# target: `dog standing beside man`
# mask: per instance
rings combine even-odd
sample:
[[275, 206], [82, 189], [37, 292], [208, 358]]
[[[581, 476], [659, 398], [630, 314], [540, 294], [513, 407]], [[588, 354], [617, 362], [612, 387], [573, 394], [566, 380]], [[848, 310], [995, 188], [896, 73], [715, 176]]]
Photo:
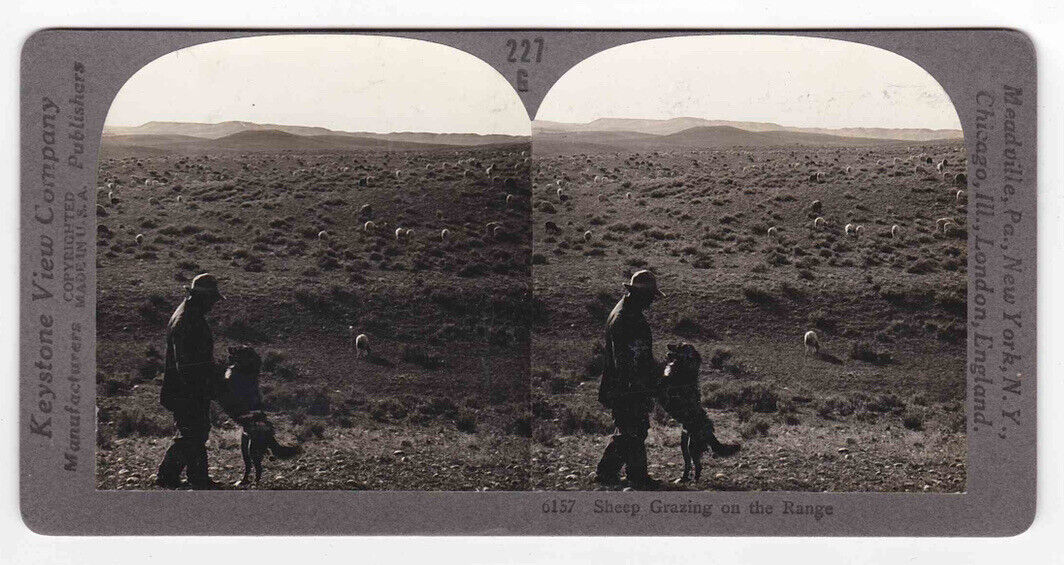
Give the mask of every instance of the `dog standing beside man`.
[[[666, 297], [658, 288], [656, 276], [646, 269], [633, 274], [629, 282], [623, 284], [624, 294], [607, 318], [605, 337], [604, 363], [598, 398], [602, 404], [611, 410], [616, 431], [605, 449], [596, 471], [596, 481], [605, 485], [619, 485], [622, 467], [630, 484], [634, 488], [648, 490], [659, 487], [661, 483], [649, 475], [645, 441], [649, 430], [649, 415], [656, 398], [662, 401], [666, 410], [686, 427], [683, 441], [686, 472], [693, 454], [688, 448], [692, 435], [697, 439], [695, 446], [711, 446], [716, 455], [730, 455], [739, 450], [738, 445], [722, 444], [715, 437], [712, 424], [701, 409], [697, 387], [683, 387], [683, 391], [694, 388], [693, 398], [677, 401], [675, 394], [661, 395], [662, 371], [653, 356], [652, 331], [643, 313], [656, 299]], [[700, 461], [695, 470], [700, 470]]]

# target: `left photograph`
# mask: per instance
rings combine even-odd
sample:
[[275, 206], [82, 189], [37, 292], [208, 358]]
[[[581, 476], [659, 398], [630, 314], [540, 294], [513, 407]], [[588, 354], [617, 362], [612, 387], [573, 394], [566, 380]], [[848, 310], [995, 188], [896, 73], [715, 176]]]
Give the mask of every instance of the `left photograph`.
[[218, 489], [471, 491], [529, 489], [529, 351], [532, 304], [530, 183], [531, 123], [514, 89], [491, 66], [461, 51], [425, 41], [373, 36], [282, 35], [218, 41], [175, 51], [146, 65], [124, 85], [109, 110], [100, 150], [97, 186], [97, 443], [96, 486], [103, 490]]

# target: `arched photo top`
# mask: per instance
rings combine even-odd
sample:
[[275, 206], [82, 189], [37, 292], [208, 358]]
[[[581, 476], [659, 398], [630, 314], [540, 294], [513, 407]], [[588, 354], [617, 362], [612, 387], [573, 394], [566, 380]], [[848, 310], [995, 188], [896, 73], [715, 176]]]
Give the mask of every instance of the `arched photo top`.
[[633, 120], [673, 120], [673, 124], [658, 124], [659, 133], [674, 133], [690, 126], [682, 121], [687, 118], [743, 123], [743, 129], [806, 128], [863, 137], [878, 130], [894, 130], [900, 139], [921, 140], [961, 137], [959, 117], [946, 92], [930, 74], [909, 59], [876, 47], [840, 40], [780, 35], [712, 35], [655, 39], [623, 45], [599, 53], [572, 67], [549, 91], [536, 115], [536, 131], [553, 130], [556, 122], [573, 125], [596, 122], [595, 129], [638, 130], [644, 127]]
[[503, 76], [483, 61], [458, 49], [426, 41], [394, 37], [320, 34], [316, 35], [274, 35], [215, 41], [174, 51], [147, 64], [125, 83], [110, 107], [106, 122], [109, 133], [154, 122], [178, 122], [196, 124], [235, 122], [317, 127], [335, 131], [380, 133], [409, 132], [529, 136], [529, 120], [519, 98]]

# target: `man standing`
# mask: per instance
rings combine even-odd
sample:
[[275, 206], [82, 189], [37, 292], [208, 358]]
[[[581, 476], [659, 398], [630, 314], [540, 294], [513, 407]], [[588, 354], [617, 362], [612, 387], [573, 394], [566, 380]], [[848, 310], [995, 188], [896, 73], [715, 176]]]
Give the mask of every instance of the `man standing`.
[[216, 396], [219, 376], [213, 357], [213, 337], [205, 317], [217, 301], [225, 299], [219, 292], [216, 278], [208, 272], [195, 277], [190, 287], [186, 286], [186, 297], [174, 312], [167, 326], [167, 342], [164, 379], [160, 397], [161, 404], [172, 412], [178, 429], [178, 436], [166, 453], [157, 473], [157, 484], [168, 489], [183, 486], [180, 478], [182, 471], [187, 470], [188, 485], [196, 489], [211, 489], [217, 486], [209, 477], [206, 444], [210, 430], [210, 402]]
[[649, 415], [659, 375], [659, 368], [653, 357], [651, 330], [642, 312], [657, 298], [666, 296], [658, 289], [655, 275], [645, 269], [633, 274], [629, 283], [623, 284], [625, 293], [607, 318], [604, 368], [599, 391], [599, 401], [612, 411], [616, 432], [607, 446], [598, 465], [596, 479], [601, 484], [616, 484], [620, 482], [620, 472], [623, 466], [630, 484], [635, 488], [652, 489], [660, 484], [648, 475], [645, 441], [649, 430]]

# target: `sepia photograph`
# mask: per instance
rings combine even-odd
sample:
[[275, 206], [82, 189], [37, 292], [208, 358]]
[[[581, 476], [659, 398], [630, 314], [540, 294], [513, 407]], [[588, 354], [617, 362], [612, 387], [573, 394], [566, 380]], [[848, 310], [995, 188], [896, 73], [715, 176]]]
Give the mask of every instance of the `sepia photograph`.
[[536, 490], [665, 490], [960, 493], [966, 490], [967, 182], [967, 158], [957, 111], [939, 83], [916, 63], [886, 50], [838, 40], [778, 35], [731, 35], [653, 39], [611, 48], [575, 64], [547, 93], [533, 123], [533, 282], [535, 298], [531, 360], [532, 488]]
[[147, 64], [122, 87], [107, 113], [99, 161], [97, 195], [97, 434], [96, 485], [98, 489], [527, 490], [530, 439], [529, 360], [531, 295], [530, 122], [517, 94], [498, 71], [463, 51], [423, 40], [346, 35], [278, 35], [210, 42], [175, 51]]

